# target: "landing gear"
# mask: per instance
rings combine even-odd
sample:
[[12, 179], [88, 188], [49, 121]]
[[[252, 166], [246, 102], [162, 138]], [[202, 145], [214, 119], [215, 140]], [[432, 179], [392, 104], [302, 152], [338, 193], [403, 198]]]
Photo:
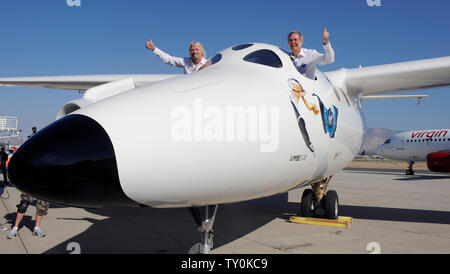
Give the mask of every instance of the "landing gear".
[[[189, 254], [208, 254], [212, 250], [213, 246], [213, 229], [212, 229], [216, 214], [217, 213], [218, 205], [212, 206], [205, 206], [201, 208], [195, 207], [197, 208], [190, 208], [192, 214], [198, 226], [198, 231], [202, 233], [201, 238], [201, 242], [196, 244], [189, 249]], [[202, 209], [203, 211], [203, 216], [202, 213]]]
[[318, 182], [312, 184], [312, 189], [307, 189], [303, 192], [301, 204], [301, 215], [304, 217], [324, 217], [328, 219], [338, 219], [339, 215], [339, 202], [337, 192], [332, 190], [327, 191], [328, 184], [332, 177], [322, 180]]
[[301, 215], [304, 217], [312, 217], [314, 214], [314, 209], [315, 199], [313, 191], [310, 189], [306, 189], [303, 193], [301, 203]]
[[414, 175], [414, 173], [413, 166], [415, 162], [414, 161], [410, 161], [408, 167], [408, 169], [407, 169], [405, 174], [408, 175]]
[[338, 219], [339, 215], [339, 205], [338, 196], [336, 191], [331, 190], [327, 192], [326, 196], [324, 196], [323, 201], [323, 205], [325, 209], [325, 217], [328, 219]]

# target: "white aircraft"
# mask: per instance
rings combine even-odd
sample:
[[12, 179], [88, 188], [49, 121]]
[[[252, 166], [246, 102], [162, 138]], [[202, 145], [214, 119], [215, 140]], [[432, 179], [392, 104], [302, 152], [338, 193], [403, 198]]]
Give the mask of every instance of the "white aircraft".
[[[260, 198], [311, 185], [302, 195], [301, 211], [304, 216], [313, 216], [318, 208], [323, 208], [327, 218], [338, 218], [339, 206], [337, 192], [327, 189], [332, 176], [350, 163], [360, 150], [363, 139], [363, 124], [360, 111], [360, 100], [388, 99], [393, 97], [380, 95], [389, 92], [431, 88], [450, 85], [450, 57], [353, 69], [346, 69], [325, 73], [317, 70], [314, 81], [298, 73], [287, 54], [277, 46], [257, 43], [249, 43], [228, 48], [212, 57], [207, 68], [195, 73], [186, 75], [126, 75], [7, 78], [0, 79], [0, 84], [20, 86], [78, 90], [84, 91], [83, 98], [68, 102], [58, 111], [58, 120], [41, 130], [23, 144], [13, 156], [9, 167], [11, 180], [21, 191], [50, 202], [79, 207], [101, 207], [109, 205], [141, 205], [153, 207], [190, 207], [202, 234], [202, 241], [190, 251], [208, 253], [213, 246], [212, 229], [218, 205]], [[404, 95], [399, 98], [426, 97], [421, 95]]]
[[427, 165], [430, 170], [437, 172], [450, 172], [450, 129], [439, 129], [435, 130], [418, 130], [398, 133], [388, 138], [382, 145], [377, 148], [377, 153], [391, 159], [409, 161], [409, 166], [406, 171], [406, 175], [414, 175], [413, 164], [414, 166], [415, 161], [427, 161]]

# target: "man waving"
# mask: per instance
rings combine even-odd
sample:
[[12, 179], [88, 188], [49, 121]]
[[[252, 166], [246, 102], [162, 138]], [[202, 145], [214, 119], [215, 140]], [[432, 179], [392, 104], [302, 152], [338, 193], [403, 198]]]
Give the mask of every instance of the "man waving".
[[303, 34], [299, 31], [294, 31], [288, 34], [288, 43], [291, 50], [290, 57], [298, 71], [302, 74], [311, 79], [315, 79], [315, 71], [317, 65], [324, 65], [329, 64], [334, 62], [334, 51], [329, 40], [330, 35], [325, 28], [323, 32], [323, 46], [326, 54], [322, 54], [314, 50], [302, 48], [303, 42]]
[[190, 57], [174, 57], [166, 53], [155, 46], [149, 37], [146, 44], [146, 48], [151, 50], [164, 62], [170, 65], [184, 68], [184, 73], [187, 74], [198, 71], [207, 61], [205, 58], [206, 54], [204, 49], [201, 43], [194, 41], [190, 43], [189, 48], [189, 53]]

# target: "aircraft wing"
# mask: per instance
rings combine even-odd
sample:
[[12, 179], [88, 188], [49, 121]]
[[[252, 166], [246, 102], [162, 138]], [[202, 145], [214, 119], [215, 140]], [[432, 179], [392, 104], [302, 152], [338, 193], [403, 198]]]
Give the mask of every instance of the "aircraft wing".
[[92, 75], [70, 76], [56, 76], [34, 77], [3, 78], [0, 78], [0, 86], [15, 86], [39, 88], [73, 90], [84, 91], [96, 86], [102, 85], [107, 83], [129, 78], [132, 78], [135, 86], [140, 86], [167, 79], [178, 76], [177, 74], [150, 74], [146, 75], [130, 74], [124, 74], [122, 75]]
[[349, 94], [357, 97], [381, 94], [391, 92], [406, 91], [442, 87], [450, 85], [450, 57], [437, 58], [383, 65], [358, 68], [346, 70], [346, 81], [347, 89]]
[[362, 100], [378, 100], [397, 99], [404, 99], [419, 98], [417, 99], [427, 98], [430, 96], [426, 95], [383, 95], [379, 96], [360, 96], [359, 98]]

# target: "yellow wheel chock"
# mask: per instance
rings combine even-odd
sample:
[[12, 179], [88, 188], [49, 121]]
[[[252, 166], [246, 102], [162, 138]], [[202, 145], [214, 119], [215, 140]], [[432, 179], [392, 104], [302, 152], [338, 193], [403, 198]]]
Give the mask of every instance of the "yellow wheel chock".
[[338, 227], [348, 228], [350, 224], [350, 223], [354, 222], [352, 217], [340, 217], [339, 216], [337, 220], [327, 219], [315, 218], [303, 217], [291, 216], [288, 220], [292, 223], [308, 224], [315, 225], [327, 226]]

